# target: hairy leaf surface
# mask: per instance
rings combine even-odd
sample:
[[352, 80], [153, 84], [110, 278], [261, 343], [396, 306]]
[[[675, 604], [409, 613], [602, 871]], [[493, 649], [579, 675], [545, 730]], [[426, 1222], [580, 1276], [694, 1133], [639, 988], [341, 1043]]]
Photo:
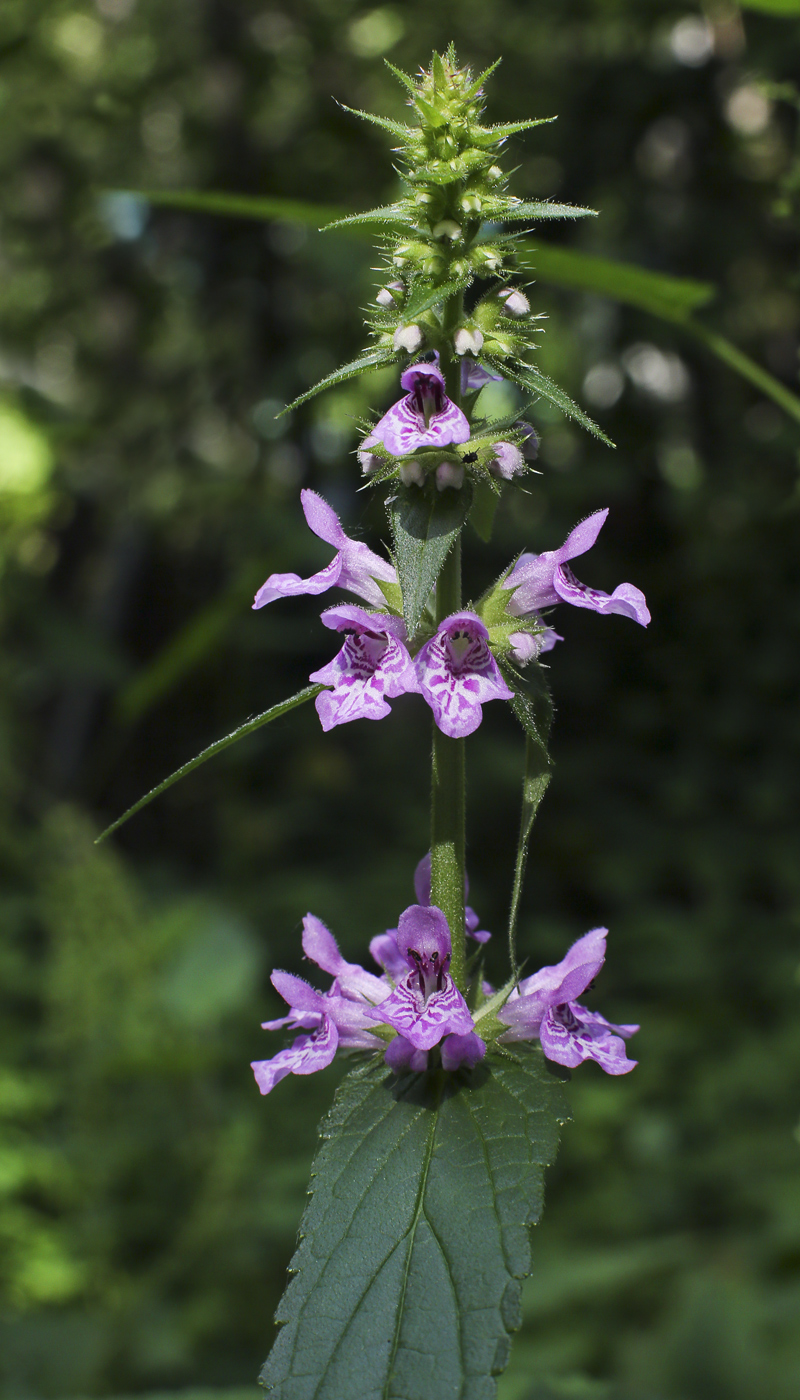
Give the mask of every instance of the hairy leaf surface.
[[424, 490], [415, 486], [400, 487], [388, 506], [394, 544], [396, 566], [403, 595], [404, 616], [409, 637], [416, 631], [426, 604], [447, 556], [465, 522], [472, 503], [472, 488], [468, 482], [458, 491], [448, 489], [440, 493], [430, 486]]
[[496, 1377], [507, 1364], [511, 1331], [519, 1325], [520, 1284], [530, 1270], [529, 1224], [539, 1220], [543, 1202], [543, 1168], [555, 1156], [559, 1125], [568, 1117], [562, 1091], [538, 1049], [515, 1045], [513, 1055], [492, 1055], [471, 1073], [394, 1076], [379, 1061], [357, 1068], [345, 1078], [322, 1130], [324, 1140], [313, 1169], [313, 1192], [301, 1226], [301, 1241], [291, 1265], [293, 1276], [276, 1315], [282, 1328], [260, 1378], [275, 1400], [462, 1400], [494, 1400]]

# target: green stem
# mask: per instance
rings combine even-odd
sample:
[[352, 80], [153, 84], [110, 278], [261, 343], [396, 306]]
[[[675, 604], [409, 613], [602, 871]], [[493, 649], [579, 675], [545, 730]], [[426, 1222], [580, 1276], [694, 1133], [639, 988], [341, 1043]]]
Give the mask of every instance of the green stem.
[[[433, 722], [431, 809], [431, 902], [445, 913], [450, 929], [452, 942], [451, 974], [462, 992], [466, 990], [465, 915], [465, 740], [449, 738]], [[438, 580], [436, 594], [437, 623], [459, 609], [461, 591], [460, 536], [445, 562]]]

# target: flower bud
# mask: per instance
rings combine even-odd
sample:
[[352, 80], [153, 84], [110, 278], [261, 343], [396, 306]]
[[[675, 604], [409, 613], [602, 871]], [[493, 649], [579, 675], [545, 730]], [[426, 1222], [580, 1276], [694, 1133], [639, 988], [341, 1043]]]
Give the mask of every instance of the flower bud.
[[505, 288], [498, 293], [499, 298], [504, 302], [504, 308], [505, 313], [515, 317], [520, 317], [530, 314], [530, 304], [528, 299], [520, 290], [513, 288]]
[[443, 219], [435, 225], [432, 232], [434, 238], [447, 238], [453, 241], [460, 238], [462, 231], [461, 226], [451, 219]]
[[394, 334], [393, 343], [395, 351], [403, 350], [412, 355], [416, 353], [422, 343], [423, 336], [420, 327], [415, 324], [398, 327]]
[[400, 478], [403, 485], [408, 487], [413, 484], [423, 487], [425, 480], [425, 476], [420, 463], [416, 460], [412, 460], [402, 464], [399, 471]]
[[494, 182], [501, 181], [504, 177], [504, 172], [498, 165], [492, 165], [487, 172], [487, 178]]
[[[378, 292], [375, 299], [378, 304], [385, 307], [395, 307], [397, 301], [405, 291], [404, 284], [400, 281], [393, 281], [383, 288]], [[397, 297], [393, 294], [397, 292]]]
[[524, 434], [525, 439], [521, 448], [523, 457], [528, 461], [535, 461], [538, 455], [539, 438], [535, 428], [529, 423], [523, 420], [519, 420], [514, 426], [515, 430]]
[[462, 210], [468, 214], [480, 213], [482, 206], [482, 201], [479, 195], [473, 191], [464, 195], [460, 201]]
[[442, 462], [437, 468], [435, 473], [437, 490], [441, 492], [448, 488], [460, 489], [464, 481], [464, 467], [452, 462]]
[[454, 348], [457, 355], [471, 354], [476, 356], [480, 351], [484, 342], [483, 332], [476, 328], [460, 327], [456, 333], [454, 339]]
[[495, 476], [504, 480], [510, 480], [516, 475], [524, 471], [525, 464], [523, 454], [516, 445], [506, 442], [499, 442], [491, 445], [495, 456], [488, 464], [489, 471]]

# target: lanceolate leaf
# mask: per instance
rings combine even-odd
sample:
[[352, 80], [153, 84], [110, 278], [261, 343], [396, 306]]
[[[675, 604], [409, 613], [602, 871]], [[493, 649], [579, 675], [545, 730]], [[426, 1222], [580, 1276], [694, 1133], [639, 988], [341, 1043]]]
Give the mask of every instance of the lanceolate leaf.
[[501, 222], [522, 220], [573, 219], [587, 217], [598, 217], [598, 210], [547, 201], [519, 202], [508, 212], [501, 215]]
[[130, 191], [151, 204], [235, 218], [253, 218], [267, 221], [276, 220], [298, 224], [316, 229], [332, 220], [346, 217], [347, 211], [335, 206], [320, 205], [298, 200], [265, 196], [253, 196], [221, 191], [164, 190]]
[[321, 231], [325, 231], [367, 223], [389, 223], [398, 224], [411, 223], [415, 220], [410, 209], [400, 203], [382, 207], [336, 219], [334, 222], [324, 225]]
[[391, 362], [397, 357], [392, 349], [378, 349], [367, 353], [334, 371], [298, 397], [277, 416], [293, 410], [320, 392], [335, 385], [346, 381], [366, 371]]
[[228, 735], [216, 741], [165, 779], [141, 798], [107, 828], [97, 839], [96, 845], [117, 830], [134, 815], [174, 784], [211, 758], [268, 723], [313, 698], [325, 688], [322, 684], [314, 684], [305, 688], [289, 699], [279, 703], [261, 714], [247, 721]]
[[448, 489], [439, 493], [430, 482], [425, 489], [414, 486], [401, 488], [388, 504], [394, 543], [395, 561], [402, 591], [405, 622], [410, 638], [415, 633], [426, 604], [447, 555], [465, 522], [472, 502], [472, 488], [468, 482], [458, 491]]
[[609, 446], [615, 446], [611, 441], [594, 422], [571, 398], [565, 391], [547, 376], [533, 366], [516, 364], [516, 366], [503, 365], [498, 361], [492, 364], [499, 372], [533, 394], [547, 399]]
[[346, 1076], [323, 1128], [323, 1144], [313, 1168], [313, 1193], [301, 1225], [301, 1242], [290, 1266], [293, 1276], [276, 1315], [283, 1326], [260, 1378], [274, 1400], [489, 1400], [497, 1393], [493, 1380], [507, 1365], [511, 1331], [520, 1325], [519, 1289], [530, 1268], [529, 1224], [539, 1219], [543, 1201], [543, 1168], [555, 1156], [559, 1125], [568, 1117], [560, 1083], [550, 1074], [538, 1049], [515, 1045], [513, 1055], [492, 1055], [472, 1072], [395, 1077], [373, 1061]]

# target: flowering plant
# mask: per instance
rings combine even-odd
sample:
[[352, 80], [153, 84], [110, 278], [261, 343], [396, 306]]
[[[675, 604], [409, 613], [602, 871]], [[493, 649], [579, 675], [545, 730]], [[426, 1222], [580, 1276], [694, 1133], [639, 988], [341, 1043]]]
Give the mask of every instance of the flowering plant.
[[[500, 494], [518, 489], [536, 458], [537, 440], [524, 406], [504, 420], [482, 418], [478, 398], [490, 380], [516, 385], [530, 405], [542, 395], [601, 438], [599, 428], [530, 361], [542, 326], [514, 277], [514, 238], [503, 225], [591, 213], [568, 206], [525, 202], [508, 194], [499, 154], [508, 137], [537, 125], [536, 119], [492, 127], [481, 124], [484, 82], [458, 65], [452, 48], [416, 80], [400, 73], [415, 120], [408, 125], [369, 116], [399, 143], [405, 192], [395, 204], [344, 221], [384, 224], [385, 277], [371, 319], [372, 347], [296, 401], [380, 365], [396, 365], [399, 397], [377, 421], [366, 424], [356, 456], [366, 487], [384, 492], [393, 541], [388, 557], [349, 537], [332, 507], [311, 489], [299, 498], [309, 529], [335, 551], [330, 563], [309, 578], [273, 572], [256, 593], [254, 608], [338, 589], [357, 598], [324, 607], [319, 620], [342, 638], [339, 651], [310, 674], [308, 687], [215, 744], [130, 810], [224, 746], [312, 698], [324, 731], [362, 719], [391, 721], [392, 703], [412, 695], [433, 713], [430, 848], [414, 872], [415, 899], [369, 947], [372, 969], [345, 960], [331, 931], [311, 912], [303, 920], [302, 953], [330, 982], [275, 970], [271, 982], [289, 1010], [263, 1027], [292, 1038], [252, 1066], [259, 1091], [270, 1094], [287, 1076], [312, 1074], [341, 1054], [357, 1057], [325, 1122], [291, 1280], [276, 1317], [282, 1328], [261, 1377], [269, 1392], [289, 1400], [383, 1397], [489, 1397], [508, 1356], [509, 1333], [518, 1323], [518, 1291], [530, 1265], [526, 1226], [540, 1214], [543, 1168], [552, 1158], [565, 1108], [559, 1079], [589, 1058], [612, 1076], [633, 1070], [625, 1043], [639, 1027], [613, 1024], [580, 1002], [604, 966], [607, 930], [595, 928], [569, 947], [558, 964], [521, 976], [515, 949], [516, 921], [532, 824], [551, 775], [547, 744], [552, 710], [542, 658], [561, 642], [548, 610], [563, 603], [648, 624], [650, 616], [641, 590], [622, 582], [609, 595], [578, 580], [570, 565], [594, 545], [608, 512], [597, 509], [552, 550], [521, 553], [482, 596], [466, 603], [462, 597], [461, 532], [470, 518], [486, 538]], [[526, 736], [522, 812], [511, 899], [508, 980], [496, 990], [483, 977], [480, 949], [491, 937], [469, 905], [465, 860], [465, 741], [482, 723], [484, 704], [507, 702]]]

